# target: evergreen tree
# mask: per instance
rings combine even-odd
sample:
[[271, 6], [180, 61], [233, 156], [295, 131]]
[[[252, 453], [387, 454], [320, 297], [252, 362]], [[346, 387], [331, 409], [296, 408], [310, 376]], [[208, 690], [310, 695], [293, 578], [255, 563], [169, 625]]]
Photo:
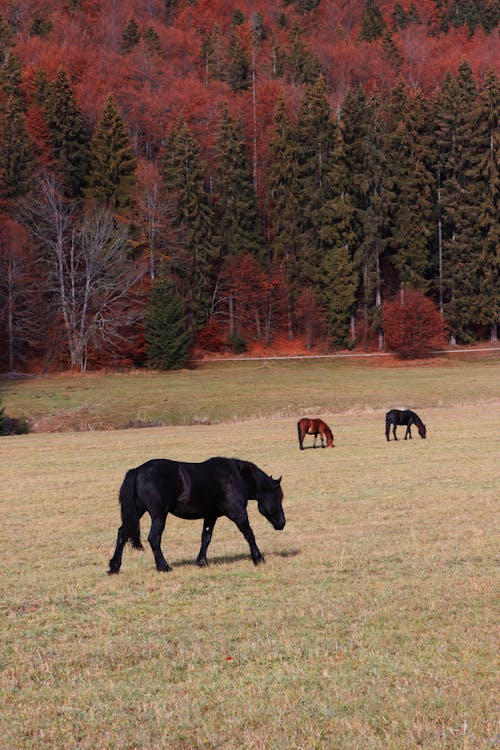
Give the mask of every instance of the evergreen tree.
[[444, 228], [443, 235], [443, 279], [445, 291], [445, 312], [453, 334], [465, 342], [469, 339], [474, 325], [473, 304], [476, 295], [480, 293], [476, 271], [480, 252], [480, 233], [479, 223], [481, 198], [480, 193], [479, 164], [481, 157], [481, 144], [477, 124], [477, 98], [475, 82], [470, 66], [465, 62], [460, 65], [458, 73], [454, 79], [448, 78], [443, 84], [437, 114], [437, 144], [443, 177], [441, 195]]
[[228, 52], [227, 73], [227, 81], [234, 92], [248, 90], [250, 82], [250, 63], [247, 55], [243, 47], [240, 36], [233, 29], [230, 35]]
[[338, 245], [327, 249], [323, 257], [321, 266], [322, 274], [322, 300], [325, 304], [328, 322], [329, 337], [335, 346], [345, 347], [349, 342], [349, 336], [351, 317], [356, 297], [358, 282], [357, 275], [346, 245]]
[[86, 181], [89, 162], [89, 139], [84, 126], [82, 114], [76, 103], [75, 97], [69, 80], [65, 71], [61, 70], [58, 74], [53, 84], [49, 85], [45, 102], [46, 118], [50, 136], [50, 142], [60, 166], [61, 175], [65, 185], [65, 192], [70, 197], [75, 197], [81, 194]]
[[38, 11], [35, 15], [30, 31], [30, 36], [36, 36], [45, 37], [52, 31], [53, 25], [51, 21], [45, 17]]
[[24, 113], [20, 110], [18, 102], [14, 97], [9, 97], [0, 114], [0, 194], [3, 198], [12, 199], [25, 195], [31, 189], [34, 170], [34, 161], [33, 142], [26, 129]]
[[92, 198], [119, 212], [126, 209], [131, 205], [133, 189], [135, 185], [135, 160], [131, 146], [130, 138], [123, 120], [119, 112], [114, 98], [110, 93], [106, 100], [94, 133], [91, 144], [91, 169], [89, 179], [89, 185], [86, 191], [87, 197]]
[[349, 166], [346, 160], [344, 145], [340, 132], [336, 130], [329, 176], [329, 181], [332, 197], [326, 200], [317, 214], [317, 232], [322, 245], [321, 274], [319, 285], [328, 323], [329, 338], [335, 346], [345, 346], [353, 336], [350, 329], [354, 314], [354, 307], [359, 281], [359, 272], [353, 261], [355, 236], [354, 221], [355, 214], [352, 199], [347, 190]]
[[398, 272], [399, 285], [416, 289], [428, 290], [431, 266], [430, 251], [431, 230], [433, 221], [433, 176], [428, 166], [430, 159], [430, 139], [426, 104], [421, 91], [411, 98], [404, 96], [403, 101], [394, 102], [392, 112], [391, 152], [399, 154], [394, 169], [396, 199], [392, 223], [390, 246], [392, 253], [392, 261]]
[[181, 369], [185, 363], [190, 344], [190, 338], [185, 327], [185, 318], [182, 303], [174, 290], [172, 282], [165, 276], [156, 277], [151, 295], [146, 320], [147, 362], [152, 367], [163, 370]]
[[385, 22], [376, 0], [367, 0], [361, 23], [360, 39], [363, 41], [373, 41], [382, 37], [385, 29]]
[[286, 70], [288, 80], [293, 83], [300, 83], [308, 85], [313, 85], [317, 80], [321, 74], [321, 65], [310, 49], [304, 41], [304, 34], [302, 30], [297, 24], [291, 29], [289, 51], [286, 57]]
[[8, 24], [2, 14], [0, 14], [0, 67], [3, 66], [10, 54], [10, 50], [14, 45], [12, 32]]
[[300, 225], [300, 233], [301, 255], [299, 263], [301, 282], [317, 283], [323, 246], [321, 234], [318, 230], [321, 223], [321, 211], [326, 201], [332, 198], [333, 192], [330, 180], [333, 150], [335, 143], [335, 130], [328, 101], [325, 81], [321, 76], [314, 86], [308, 87], [298, 113], [297, 130], [298, 158], [299, 162], [298, 171], [299, 190], [298, 201], [301, 208]]
[[477, 277], [478, 291], [473, 303], [473, 315], [478, 324], [487, 326], [490, 331], [490, 340], [495, 343], [498, 339], [498, 321], [500, 312], [500, 224], [498, 220], [500, 211], [500, 172], [499, 139], [500, 83], [494, 71], [490, 69], [481, 89], [478, 113], [478, 132], [482, 146], [482, 157], [479, 163], [479, 227], [480, 231], [479, 250], [475, 271]]
[[224, 81], [225, 75], [223, 40], [222, 29], [216, 24], [212, 30], [203, 37], [201, 48], [201, 58], [205, 74], [205, 80], [214, 79]]
[[217, 142], [217, 160], [218, 164], [216, 189], [218, 202], [217, 211], [217, 224], [220, 228], [223, 255], [236, 255], [243, 252], [249, 252], [262, 257], [263, 248], [257, 204], [252, 178], [251, 166], [240, 120], [236, 123], [225, 106], [222, 113]]
[[391, 16], [394, 22], [397, 29], [405, 29], [409, 22], [408, 14], [407, 13], [399, 1], [395, 5]]
[[155, 53], [161, 57], [163, 57], [163, 53], [159, 36], [155, 29], [153, 25], [148, 25], [145, 30], [143, 36], [145, 44], [147, 48], [151, 54]]
[[452, 0], [445, 16], [443, 25], [445, 29], [451, 25], [455, 27], [460, 27], [466, 25], [469, 29], [471, 36], [482, 22], [482, 9], [479, 0]]
[[[362, 296], [364, 327], [364, 344], [369, 330], [375, 330], [379, 327], [383, 277], [382, 261], [389, 239], [390, 218], [395, 198], [394, 189], [394, 179], [389, 167], [389, 137], [378, 97], [373, 95], [369, 100], [359, 87], [349, 93], [343, 103], [342, 126], [347, 160], [350, 166], [348, 182], [348, 190], [352, 197], [355, 210], [356, 243], [355, 262], [360, 267], [362, 276]], [[380, 333], [379, 346], [383, 346]]]
[[268, 180], [271, 208], [272, 258], [273, 262], [285, 264], [290, 280], [295, 280], [299, 274], [297, 268], [299, 231], [298, 227], [299, 211], [298, 156], [298, 150], [294, 131], [291, 124], [285, 101], [282, 97], [277, 104], [275, 115], [273, 131], [270, 141], [271, 162], [268, 174]]
[[209, 316], [214, 284], [215, 269], [219, 254], [213, 223], [213, 212], [209, 196], [205, 188], [205, 168], [200, 156], [200, 147], [182, 119], [176, 128], [169, 131], [160, 159], [163, 180], [175, 203], [175, 226], [178, 231], [183, 248], [178, 259], [178, 272], [185, 286], [185, 296], [188, 300], [188, 314], [190, 325], [197, 329], [201, 328], [206, 322]]
[[128, 22], [123, 32], [121, 49], [124, 54], [128, 54], [135, 47], [139, 44], [141, 37], [140, 29], [134, 18], [131, 18]]
[[21, 64], [18, 57], [11, 52], [6, 55], [5, 61], [0, 66], [0, 85], [6, 98], [13, 97], [17, 99], [20, 107], [25, 108], [25, 98], [21, 87], [22, 81], [22, 75]]
[[394, 39], [389, 29], [384, 33], [383, 44], [383, 55], [390, 65], [396, 70], [400, 68], [404, 59], [402, 54], [394, 40]]

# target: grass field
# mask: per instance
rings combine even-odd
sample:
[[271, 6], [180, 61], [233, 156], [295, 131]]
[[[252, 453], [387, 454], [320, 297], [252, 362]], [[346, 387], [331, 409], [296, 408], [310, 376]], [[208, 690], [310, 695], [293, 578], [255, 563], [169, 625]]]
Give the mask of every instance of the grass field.
[[[400, 368], [344, 364], [326, 369], [324, 364], [230, 366], [220, 384], [222, 364], [171, 377], [166, 398], [182, 399], [178, 427], [37, 434], [0, 438], [0, 502], [2, 515], [0, 745], [7, 750], [34, 748], [209, 750], [409, 750], [414, 748], [486, 750], [500, 746], [498, 715], [498, 436], [499, 432], [498, 363], [488, 361]], [[287, 527], [277, 533], [250, 503], [250, 521], [267, 563], [254, 568], [244, 539], [226, 518], [217, 523], [209, 553], [209, 569], [194, 566], [202, 524], [168, 518], [163, 547], [174, 572], [157, 574], [149, 548], [143, 554], [126, 548], [120, 576], [105, 575], [119, 520], [117, 493], [126, 469], [156, 455], [197, 461], [218, 453], [252, 460], [273, 476], [283, 474]], [[99, 400], [111, 423], [159, 392], [160, 375], [110, 378], [47, 379], [42, 397], [43, 381], [4, 383], [3, 399], [9, 414], [21, 404], [51, 399], [56, 412], [57, 388], [75, 387], [74, 408], [82, 408], [80, 390], [99, 387]], [[428, 427], [428, 440], [385, 442], [383, 412], [400, 404], [414, 406]], [[317, 407], [334, 429], [336, 446], [334, 450], [297, 450], [296, 417]], [[266, 394], [260, 413], [255, 391]], [[40, 418], [50, 416], [50, 407], [39, 410]]]

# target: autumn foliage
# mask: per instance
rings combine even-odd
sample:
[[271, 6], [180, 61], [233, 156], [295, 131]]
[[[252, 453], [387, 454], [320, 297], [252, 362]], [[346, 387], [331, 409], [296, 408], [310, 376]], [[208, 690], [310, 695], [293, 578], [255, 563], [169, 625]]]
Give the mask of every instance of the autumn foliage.
[[428, 356], [432, 351], [440, 349], [445, 345], [448, 326], [443, 320], [436, 304], [419, 290], [404, 289], [397, 296], [383, 304], [382, 309], [383, 326], [385, 337], [386, 348], [405, 358]]

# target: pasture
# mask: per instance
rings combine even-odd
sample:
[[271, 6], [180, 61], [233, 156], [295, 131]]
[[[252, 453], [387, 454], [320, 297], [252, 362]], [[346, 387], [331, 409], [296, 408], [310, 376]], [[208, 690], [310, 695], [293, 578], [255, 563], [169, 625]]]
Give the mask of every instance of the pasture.
[[[195, 371], [188, 391], [189, 372], [162, 379], [169, 403], [186, 387], [185, 400], [176, 406], [192, 424], [155, 428], [23, 435], [0, 439], [0, 504], [2, 523], [0, 732], [5, 750], [31, 748], [140, 750], [154, 746], [174, 750], [345, 750], [482, 749], [500, 747], [498, 716], [498, 438], [500, 423], [497, 362], [490, 361], [394, 368], [317, 363], [229, 365], [219, 396], [210, 400], [221, 365]], [[215, 529], [206, 570], [194, 566], [203, 524], [168, 517], [162, 545], [173, 572], [157, 574], [148, 544], [144, 553], [125, 548], [120, 575], [105, 575], [119, 526], [118, 490], [126, 470], [154, 456], [199, 461], [213, 455], [237, 456], [252, 461], [274, 477], [283, 474], [285, 529], [277, 533], [249, 502], [249, 519], [267, 564], [253, 567], [245, 540], [231, 522], [221, 518]], [[384, 410], [401, 405], [415, 408], [428, 427], [428, 440], [385, 442]], [[335, 435], [335, 449], [298, 449], [296, 418], [320, 409]], [[93, 388], [98, 378], [58, 379], [7, 384], [2, 395], [9, 414], [33, 389]], [[121, 377], [127, 405], [108, 407], [121, 396], [112, 377], [108, 401], [104, 381], [98, 404], [119, 422], [132, 407], [133, 384], [141, 376]], [[149, 395], [136, 386], [134, 409]], [[142, 535], [145, 542], [150, 525], [143, 518]]]

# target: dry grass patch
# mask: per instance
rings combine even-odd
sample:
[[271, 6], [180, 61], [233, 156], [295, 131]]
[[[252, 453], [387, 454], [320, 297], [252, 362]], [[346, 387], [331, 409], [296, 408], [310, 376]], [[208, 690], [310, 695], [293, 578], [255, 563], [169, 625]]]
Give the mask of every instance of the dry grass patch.
[[[175, 750], [308, 749], [342, 750], [489, 749], [498, 744], [495, 697], [498, 613], [495, 599], [498, 466], [496, 455], [499, 415], [491, 411], [486, 421], [474, 405], [425, 409], [429, 439], [386, 444], [382, 411], [332, 417], [337, 447], [332, 450], [297, 450], [295, 419], [255, 420], [232, 424], [60, 435], [30, 435], [2, 439], [1, 504], [5, 543], [2, 559], [1, 730], [4, 748], [124, 748], [167, 747]], [[143, 555], [126, 548], [120, 576], [105, 576], [118, 524], [117, 492], [126, 469], [156, 455], [198, 461], [217, 454], [245, 457], [283, 479], [287, 527], [276, 533], [251, 503], [249, 516], [267, 564], [254, 569], [244, 540], [229, 520], [216, 525], [206, 571], [194, 566], [202, 524], [169, 518], [163, 542], [174, 572], [157, 574], [149, 548]]]

